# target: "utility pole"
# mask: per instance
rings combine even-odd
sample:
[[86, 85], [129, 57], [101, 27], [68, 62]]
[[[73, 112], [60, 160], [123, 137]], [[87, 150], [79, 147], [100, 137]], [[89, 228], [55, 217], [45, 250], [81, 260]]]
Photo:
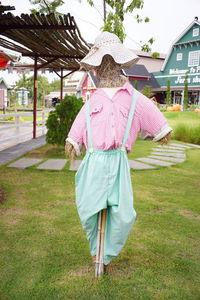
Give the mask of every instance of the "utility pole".
[[105, 0], [103, 0], [103, 8], [104, 12], [103, 17], [104, 15], [104, 25], [106, 21], [106, 4]]

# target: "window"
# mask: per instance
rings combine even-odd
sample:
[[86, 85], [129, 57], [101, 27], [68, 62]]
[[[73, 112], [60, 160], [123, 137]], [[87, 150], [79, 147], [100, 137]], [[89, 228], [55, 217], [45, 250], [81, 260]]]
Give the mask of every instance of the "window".
[[183, 57], [182, 53], [177, 53], [176, 59], [177, 61], [181, 61], [182, 59], [182, 55]]
[[193, 37], [199, 36], [199, 28], [194, 28], [193, 31]]
[[189, 52], [188, 61], [188, 66], [190, 67], [195, 66], [199, 66], [199, 63], [200, 51], [191, 51], [193, 52]]
[[92, 87], [92, 83], [90, 77], [88, 75], [88, 80], [87, 85], [88, 87]]
[[86, 95], [86, 103], [89, 99], [90, 101], [90, 92], [87, 92]]

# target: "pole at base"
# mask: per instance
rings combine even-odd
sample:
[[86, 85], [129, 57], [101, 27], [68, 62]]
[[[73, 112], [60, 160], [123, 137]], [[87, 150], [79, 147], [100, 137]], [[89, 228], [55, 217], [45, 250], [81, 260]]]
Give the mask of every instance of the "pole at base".
[[106, 217], [106, 209], [103, 209], [103, 210], [99, 212], [98, 219], [98, 223], [97, 242], [96, 258], [95, 269], [95, 277], [100, 277], [103, 275], [104, 271], [104, 260], [103, 262], [104, 254], [104, 237], [105, 233]]

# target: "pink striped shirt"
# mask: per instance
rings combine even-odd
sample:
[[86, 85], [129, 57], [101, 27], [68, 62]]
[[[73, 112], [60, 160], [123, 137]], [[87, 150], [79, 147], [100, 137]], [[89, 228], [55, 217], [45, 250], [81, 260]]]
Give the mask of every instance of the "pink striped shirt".
[[[91, 121], [91, 132], [93, 147], [97, 149], [106, 150], [111, 150], [120, 147], [122, 144], [126, 125], [132, 100], [132, 94], [134, 93], [134, 89], [131, 84], [128, 82], [114, 94], [112, 98], [109, 98], [107, 94], [100, 88], [95, 91], [92, 96], [90, 101]], [[139, 93], [129, 136], [126, 145], [126, 149], [130, 152], [140, 130], [146, 131], [156, 139], [156, 136], [162, 137], [172, 130], [167, 124], [167, 121], [163, 115], [153, 102], [142, 94]], [[88, 149], [88, 145], [86, 125], [85, 108], [85, 104], [78, 114], [69, 132], [68, 137], [74, 142], [78, 144], [85, 144], [87, 150]]]

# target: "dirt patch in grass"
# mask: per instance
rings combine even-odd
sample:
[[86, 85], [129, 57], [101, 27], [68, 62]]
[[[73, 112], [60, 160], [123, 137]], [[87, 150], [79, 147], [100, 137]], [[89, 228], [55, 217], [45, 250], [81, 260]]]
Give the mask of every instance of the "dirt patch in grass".
[[189, 210], [184, 209], [180, 209], [182, 210], [179, 210], [179, 213], [183, 216], [188, 217], [194, 219], [200, 220], [200, 215], [196, 214]]
[[92, 272], [94, 271], [94, 267], [92, 266], [85, 266], [78, 269], [74, 270], [72, 270], [69, 272], [68, 273], [69, 275], [74, 276], [83, 276], [87, 275]]
[[68, 198], [65, 200], [67, 204], [75, 204], [75, 199], [71, 198]]
[[27, 210], [26, 210], [22, 208], [6, 208], [4, 209], [0, 212], [8, 215], [24, 215], [28, 213]]
[[156, 207], [154, 208], [149, 212], [155, 214], [160, 214], [165, 213], [165, 210], [163, 208], [159, 207]]
[[5, 203], [7, 196], [6, 198], [6, 193], [3, 188], [0, 188], [0, 204], [1, 204]]
[[5, 225], [9, 226], [13, 226], [16, 225], [24, 219], [16, 217], [15, 217], [11, 216], [13, 217], [8, 217], [5, 222]]

